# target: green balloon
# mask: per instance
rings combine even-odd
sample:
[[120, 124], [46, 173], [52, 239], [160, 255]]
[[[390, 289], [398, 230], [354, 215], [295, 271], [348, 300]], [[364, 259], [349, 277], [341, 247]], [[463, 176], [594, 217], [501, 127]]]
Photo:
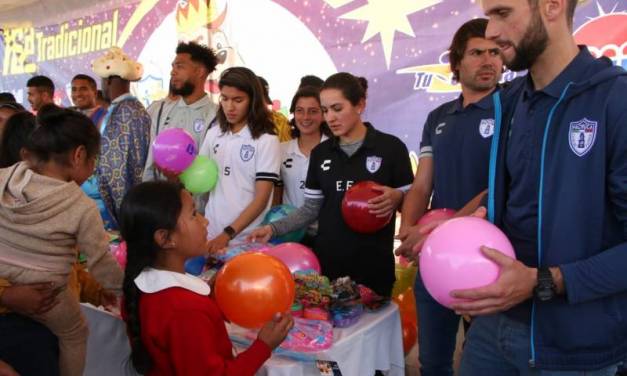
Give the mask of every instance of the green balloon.
[[188, 168], [179, 175], [180, 180], [188, 191], [195, 194], [204, 193], [212, 190], [215, 186], [217, 182], [219, 169], [216, 162], [206, 156], [199, 155]]

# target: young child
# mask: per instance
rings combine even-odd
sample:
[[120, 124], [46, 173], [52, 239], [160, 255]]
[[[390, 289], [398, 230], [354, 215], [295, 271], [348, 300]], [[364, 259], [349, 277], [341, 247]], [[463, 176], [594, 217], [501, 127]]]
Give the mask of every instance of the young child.
[[12, 115], [7, 121], [0, 137], [0, 168], [8, 167], [22, 160], [23, 149], [29, 139], [32, 132], [36, 127], [36, 117], [28, 111], [21, 111]]
[[58, 338], [60, 355], [59, 364], [61, 375], [82, 375], [85, 361], [87, 329], [77, 298], [67, 287], [68, 276], [76, 259], [76, 248], [81, 249], [87, 255], [89, 271], [105, 288], [120, 291], [123, 274], [117, 263], [108, 251], [108, 238], [96, 206], [80, 189], [79, 185], [92, 174], [96, 156], [98, 152], [100, 135], [89, 119], [81, 114], [70, 110], [56, 109], [42, 114], [37, 120], [37, 126], [31, 134], [24, 153], [24, 161], [0, 170], [0, 276], [14, 284], [24, 284], [51, 281], [61, 290], [57, 298], [59, 303], [46, 313], [29, 316], [47, 325]]
[[186, 260], [206, 253], [209, 246], [207, 239], [207, 220], [197, 212], [191, 195], [175, 183], [157, 181], [143, 183], [132, 188], [123, 200], [120, 219], [121, 233], [127, 244], [127, 262], [124, 284], [124, 310], [132, 351], [131, 358], [134, 368], [146, 376], [163, 375], [209, 376], [214, 375], [253, 375], [270, 356], [272, 350], [282, 343], [294, 321], [288, 313], [265, 325], [259, 332], [257, 340], [245, 351], [234, 357], [222, 314], [210, 295], [210, 287], [202, 280], [184, 272], [184, 265]]

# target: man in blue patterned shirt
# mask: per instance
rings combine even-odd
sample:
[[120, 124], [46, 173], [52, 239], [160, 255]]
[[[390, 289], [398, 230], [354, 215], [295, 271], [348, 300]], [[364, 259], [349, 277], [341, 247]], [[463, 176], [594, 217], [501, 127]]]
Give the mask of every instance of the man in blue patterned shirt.
[[130, 82], [139, 80], [143, 72], [141, 64], [133, 61], [118, 48], [114, 47], [102, 57], [94, 61], [93, 66], [94, 73], [102, 78], [102, 88], [104, 96], [112, 101], [105, 117], [100, 127], [102, 137], [101, 142], [101, 150], [96, 174], [98, 181], [98, 193], [104, 204], [106, 211], [103, 216], [106, 226], [110, 228], [117, 228], [117, 212], [124, 196], [131, 187], [141, 182], [144, 167], [149, 149], [151, 118], [139, 100], [130, 94]]

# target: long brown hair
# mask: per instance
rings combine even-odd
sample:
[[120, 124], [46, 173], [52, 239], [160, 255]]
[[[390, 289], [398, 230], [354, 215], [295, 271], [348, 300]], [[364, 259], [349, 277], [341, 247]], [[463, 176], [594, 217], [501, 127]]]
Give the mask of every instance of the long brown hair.
[[[241, 91], [245, 92], [249, 98], [249, 105], [247, 117], [248, 126], [254, 139], [258, 138], [265, 133], [276, 135], [275, 126], [272, 120], [272, 116], [265, 103], [262, 86], [255, 73], [249, 69], [244, 67], [234, 67], [226, 70], [222, 74], [219, 81], [219, 88], [221, 89], [225, 86], [234, 87]], [[226, 132], [230, 129], [230, 125], [227, 120], [221, 105], [216, 116], [222, 132]]]

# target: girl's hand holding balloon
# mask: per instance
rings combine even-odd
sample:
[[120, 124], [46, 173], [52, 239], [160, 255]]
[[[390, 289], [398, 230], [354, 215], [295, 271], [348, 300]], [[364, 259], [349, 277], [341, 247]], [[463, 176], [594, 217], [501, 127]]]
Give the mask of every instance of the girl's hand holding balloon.
[[294, 321], [291, 314], [287, 313], [288, 314], [277, 314], [273, 320], [265, 324], [259, 332], [258, 339], [267, 344], [272, 349], [274, 349], [280, 345], [286, 337], [289, 331], [294, 325]]
[[371, 189], [377, 192], [381, 192], [382, 194], [368, 201], [368, 206], [370, 213], [374, 214], [378, 217], [388, 217], [394, 214], [394, 212], [398, 207], [402, 201], [404, 195], [402, 191], [386, 186], [376, 186]]
[[267, 243], [273, 235], [273, 231], [271, 225], [267, 225], [256, 228], [251, 233], [246, 239], [250, 242]]

